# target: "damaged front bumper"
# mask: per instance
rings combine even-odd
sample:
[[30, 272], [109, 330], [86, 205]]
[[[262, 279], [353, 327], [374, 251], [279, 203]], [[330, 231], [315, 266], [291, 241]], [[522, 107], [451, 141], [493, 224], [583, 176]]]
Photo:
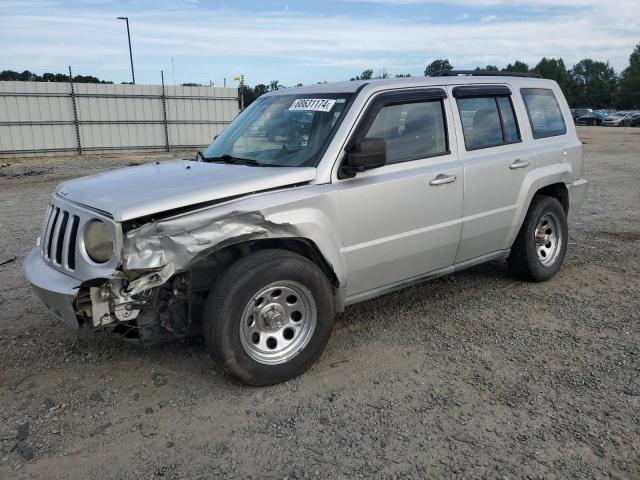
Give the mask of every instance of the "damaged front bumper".
[[160, 298], [160, 293], [156, 287], [164, 284], [176, 273], [172, 261], [163, 268], [139, 277], [135, 280], [129, 282], [118, 278], [100, 278], [83, 281], [65, 274], [53, 268], [42, 258], [40, 249], [36, 247], [28, 254], [23, 266], [25, 276], [32, 286], [36, 294], [51, 314], [73, 330], [77, 330], [86, 325], [93, 328], [107, 327], [118, 333], [123, 333], [124, 339], [147, 343], [155, 343], [153, 337], [162, 338], [180, 336], [181, 331], [177, 331], [167, 317], [177, 314], [181, 317], [188, 316], [188, 311], [177, 311], [176, 304], [184, 303], [185, 295], [180, 292], [184, 282], [178, 282], [170, 287], [171, 295]]
[[80, 323], [76, 314], [75, 301], [79, 291], [81, 281], [60, 272], [50, 267], [41, 257], [40, 249], [36, 247], [32, 249], [25, 260], [23, 267], [25, 276], [32, 286], [38, 297], [53, 316], [62, 321], [69, 327], [75, 330], [80, 329]]

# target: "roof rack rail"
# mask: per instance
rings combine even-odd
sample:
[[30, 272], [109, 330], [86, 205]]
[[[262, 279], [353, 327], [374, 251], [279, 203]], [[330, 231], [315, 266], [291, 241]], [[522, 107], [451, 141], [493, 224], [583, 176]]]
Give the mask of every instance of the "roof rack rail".
[[455, 76], [499, 76], [518, 77], [541, 78], [543, 77], [537, 73], [521, 72], [499, 71], [475, 70], [440, 70], [431, 75], [432, 77]]

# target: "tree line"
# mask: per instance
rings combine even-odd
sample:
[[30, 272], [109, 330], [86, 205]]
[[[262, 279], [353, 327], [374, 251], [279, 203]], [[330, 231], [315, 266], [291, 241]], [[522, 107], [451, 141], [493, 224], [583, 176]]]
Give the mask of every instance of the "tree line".
[[[501, 68], [495, 65], [487, 65], [483, 67], [476, 67], [475, 71], [535, 73], [544, 78], [554, 80], [559, 84], [570, 106], [576, 108], [585, 107], [597, 109], [607, 108], [626, 109], [640, 109], [640, 44], [637, 44], [629, 58], [629, 65], [618, 75], [608, 61], [604, 62], [591, 59], [582, 59], [569, 69], [562, 58], [550, 58], [544, 57], [533, 67], [522, 61], [517, 60]], [[259, 84], [254, 87], [244, 86], [245, 106], [249, 104], [261, 95], [272, 90], [283, 88], [277, 81], [273, 81], [268, 85]], [[424, 72], [425, 77], [443, 70], [455, 70], [448, 59], [437, 59], [428, 64]], [[367, 69], [349, 80], [368, 80], [392, 78], [391, 74], [384, 69], [376, 73], [371, 69]], [[394, 78], [410, 77], [412, 74], [394, 74]]]
[[[477, 67], [475, 71], [536, 73], [545, 78], [555, 80], [563, 91], [570, 106], [575, 107], [631, 109], [640, 109], [640, 44], [637, 44], [629, 58], [629, 65], [618, 75], [609, 63], [590, 59], [581, 60], [568, 69], [562, 58], [543, 58], [533, 67], [522, 61], [517, 60], [500, 69], [495, 65], [487, 65], [483, 67]], [[46, 73], [38, 75], [26, 70], [22, 73], [4, 69], [0, 74], [0, 80], [9, 80], [47, 82], [69, 82], [69, 75], [57, 73]], [[286, 88], [275, 79], [268, 84], [258, 84], [252, 87], [248, 85], [241, 85], [240, 89], [246, 107], [266, 92]], [[455, 69], [448, 59], [437, 59], [426, 65], [424, 76], [432, 75], [439, 71]], [[384, 69], [376, 73], [371, 69], [366, 69], [362, 73], [351, 78], [352, 81], [391, 78], [391, 74]], [[76, 75], [72, 80], [77, 83], [114, 83], [91, 76]], [[394, 78], [410, 77], [411, 74], [394, 74]], [[185, 85], [200, 85], [193, 83], [186, 83]]]
[[[56, 73], [46, 73], [39, 75], [26, 70], [22, 72], [18, 72], [11, 70], [5, 70], [0, 72], [0, 81], [21, 81], [44, 82], [70, 82], [70, 76], [66, 74]], [[94, 76], [90, 76], [77, 75], [73, 77], [73, 83], [90, 83], [113, 84], [112, 81], [101, 80]]]
[[[549, 58], [543, 57], [533, 68], [521, 61], [516, 61], [507, 65], [501, 69], [494, 65], [487, 65], [483, 68], [477, 67], [475, 71], [535, 73], [544, 78], [555, 80], [561, 88], [571, 107], [587, 107], [597, 109], [607, 108], [628, 109], [640, 109], [640, 44], [638, 44], [630, 56], [628, 66], [618, 75], [609, 63], [590, 59], [579, 60], [572, 68], [567, 68], [562, 58]], [[428, 64], [425, 70], [425, 75], [432, 75], [438, 71], [455, 69], [447, 59], [438, 59]]]

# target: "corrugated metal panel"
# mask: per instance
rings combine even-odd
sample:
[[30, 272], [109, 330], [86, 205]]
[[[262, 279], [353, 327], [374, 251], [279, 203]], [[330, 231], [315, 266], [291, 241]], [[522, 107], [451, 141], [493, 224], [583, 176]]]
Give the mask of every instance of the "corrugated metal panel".
[[[74, 84], [75, 99], [81, 147], [90, 151], [102, 149], [153, 148], [162, 149], [166, 147], [165, 140], [162, 86], [154, 85]], [[26, 82], [0, 82], [0, 155], [40, 154], [78, 150], [70, 85], [66, 83]], [[206, 145], [238, 114], [237, 88], [166, 86], [165, 99], [169, 146]]]

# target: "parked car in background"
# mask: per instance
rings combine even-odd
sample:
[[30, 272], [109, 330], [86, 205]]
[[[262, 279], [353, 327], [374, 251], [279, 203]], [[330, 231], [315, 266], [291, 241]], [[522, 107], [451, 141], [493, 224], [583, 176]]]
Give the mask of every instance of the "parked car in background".
[[590, 112], [586, 114], [574, 119], [575, 125], [584, 125], [593, 126], [601, 124], [602, 119], [597, 116], [595, 112]]
[[575, 123], [576, 119], [582, 116], [593, 112], [593, 110], [589, 108], [578, 108], [576, 109], [571, 109], [571, 110], [572, 117]]
[[640, 126], [640, 112], [629, 112], [631, 113], [627, 114], [623, 120], [623, 126], [633, 127], [637, 127]]
[[604, 126], [611, 126], [618, 127], [623, 125], [623, 122], [629, 112], [620, 111], [607, 116], [603, 119], [601, 125]]
[[607, 116], [611, 115], [614, 112], [610, 110], [595, 110], [579, 117], [575, 121], [575, 125], [584, 125], [599, 126], [602, 124], [602, 120]]

